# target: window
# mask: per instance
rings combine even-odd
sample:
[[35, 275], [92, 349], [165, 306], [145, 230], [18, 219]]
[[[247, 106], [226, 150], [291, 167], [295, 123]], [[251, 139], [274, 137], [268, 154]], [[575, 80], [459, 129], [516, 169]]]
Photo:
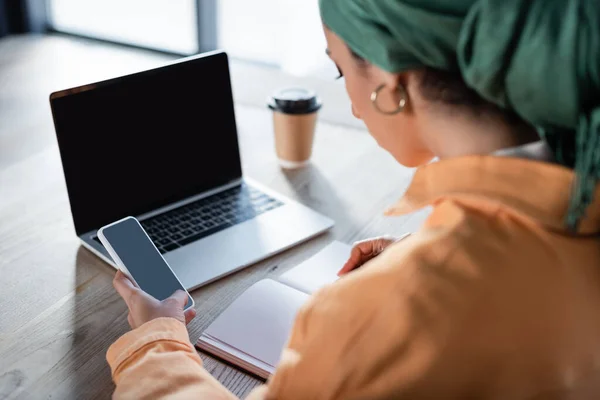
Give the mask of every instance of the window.
[[293, 75], [301, 76], [326, 74], [327, 78], [333, 76], [330, 63], [324, 53], [325, 44], [316, 0], [47, 0], [49, 24], [54, 30], [185, 55], [218, 48], [226, 50], [232, 57], [276, 66]]
[[302, 76], [318, 73], [329, 64], [325, 51], [326, 45], [322, 30], [317, 0], [223, 0], [218, 2], [218, 28], [217, 41], [220, 47], [225, 49], [235, 57], [277, 65], [289, 73]]
[[197, 53], [199, 49], [197, 23], [196, 0], [48, 0], [49, 25], [55, 30], [165, 51], [187, 55]]

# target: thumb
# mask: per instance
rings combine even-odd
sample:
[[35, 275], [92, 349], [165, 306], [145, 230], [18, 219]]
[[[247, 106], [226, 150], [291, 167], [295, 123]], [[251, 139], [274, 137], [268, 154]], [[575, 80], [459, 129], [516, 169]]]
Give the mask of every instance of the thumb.
[[349, 259], [338, 273], [339, 277], [359, 267], [382, 252], [389, 244], [393, 243], [395, 239], [388, 235], [360, 241], [354, 243]]
[[338, 273], [338, 277], [339, 276], [343, 275], [352, 270], [360, 266], [363, 256], [361, 250], [357, 247], [353, 247], [350, 254], [349, 258], [346, 262], [342, 268]]
[[190, 323], [189, 322], [195, 318], [196, 314], [196, 312], [194, 308], [190, 308], [184, 312], [185, 322], [186, 325]]
[[187, 305], [188, 299], [188, 295], [185, 291], [181, 290], [176, 290], [170, 297], [170, 299], [174, 299], [176, 301], [177, 305], [181, 307], [183, 309]]

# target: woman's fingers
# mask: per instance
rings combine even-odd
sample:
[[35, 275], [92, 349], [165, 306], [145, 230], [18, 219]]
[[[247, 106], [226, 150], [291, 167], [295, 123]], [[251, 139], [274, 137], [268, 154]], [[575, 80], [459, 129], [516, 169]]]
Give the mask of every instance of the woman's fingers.
[[118, 271], [113, 281], [113, 285], [119, 294], [125, 301], [129, 309], [127, 320], [132, 329], [134, 329], [154, 319], [166, 317], [173, 318], [183, 323], [189, 323], [196, 315], [195, 309], [184, 310], [189, 298], [187, 292], [183, 290], [178, 290], [165, 300], [160, 301], [155, 298], [134, 285], [130, 279], [120, 271]]
[[365, 255], [363, 252], [363, 246], [356, 244], [351, 251], [350, 257], [339, 272], [338, 271], [338, 276], [341, 276], [354, 269], [357, 268], [364, 263]]
[[188, 295], [185, 291], [181, 290], [178, 290], [172, 294], [169, 299], [173, 299], [182, 310], [187, 305], [188, 299]]
[[128, 317], [127, 319], [129, 324], [132, 329], [136, 328], [134, 326], [134, 325], [131, 312], [128, 313]]
[[135, 287], [131, 281], [119, 270], [116, 274], [113, 280], [113, 285], [121, 297], [124, 299], [129, 307], [132, 296], [135, 292], [139, 290], [139, 289]]
[[195, 318], [196, 314], [196, 313], [195, 309], [191, 308], [184, 312], [185, 319], [185, 323], [186, 325], [190, 323], [189, 322]]
[[339, 276], [343, 275], [359, 267], [374, 257], [379, 254], [380, 250], [378, 250], [379, 245], [378, 242], [381, 239], [377, 239], [370, 239], [357, 242], [353, 245], [350, 257], [346, 263], [338, 273], [338, 277]]
[[349, 259], [338, 273], [339, 277], [361, 266], [373, 258], [377, 256], [391, 244], [395, 242], [403, 239], [411, 234], [406, 234], [397, 239], [390, 236], [382, 236], [377, 238], [360, 241], [355, 243], [353, 246]]

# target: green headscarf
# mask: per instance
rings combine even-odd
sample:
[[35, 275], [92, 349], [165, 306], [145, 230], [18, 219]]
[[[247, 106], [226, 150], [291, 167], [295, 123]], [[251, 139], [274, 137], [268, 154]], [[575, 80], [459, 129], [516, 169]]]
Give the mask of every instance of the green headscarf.
[[395, 72], [428, 67], [444, 70], [460, 71], [466, 83], [488, 101], [515, 112], [536, 127], [552, 148], [559, 162], [575, 168], [577, 178], [573, 189], [571, 205], [566, 222], [572, 229], [576, 228], [592, 198], [597, 183], [600, 179], [600, 0], [320, 0], [321, 16], [325, 25], [342, 38], [355, 53], [385, 70]]

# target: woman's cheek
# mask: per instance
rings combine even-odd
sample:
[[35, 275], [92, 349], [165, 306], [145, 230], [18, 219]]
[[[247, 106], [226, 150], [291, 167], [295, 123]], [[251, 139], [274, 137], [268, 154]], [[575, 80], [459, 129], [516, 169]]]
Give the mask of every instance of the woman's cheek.
[[346, 90], [350, 98], [355, 115], [358, 115], [358, 118], [364, 118], [364, 114], [367, 110], [365, 108], [370, 102], [370, 94], [366, 88], [364, 83], [355, 80], [350, 78], [346, 78]]

